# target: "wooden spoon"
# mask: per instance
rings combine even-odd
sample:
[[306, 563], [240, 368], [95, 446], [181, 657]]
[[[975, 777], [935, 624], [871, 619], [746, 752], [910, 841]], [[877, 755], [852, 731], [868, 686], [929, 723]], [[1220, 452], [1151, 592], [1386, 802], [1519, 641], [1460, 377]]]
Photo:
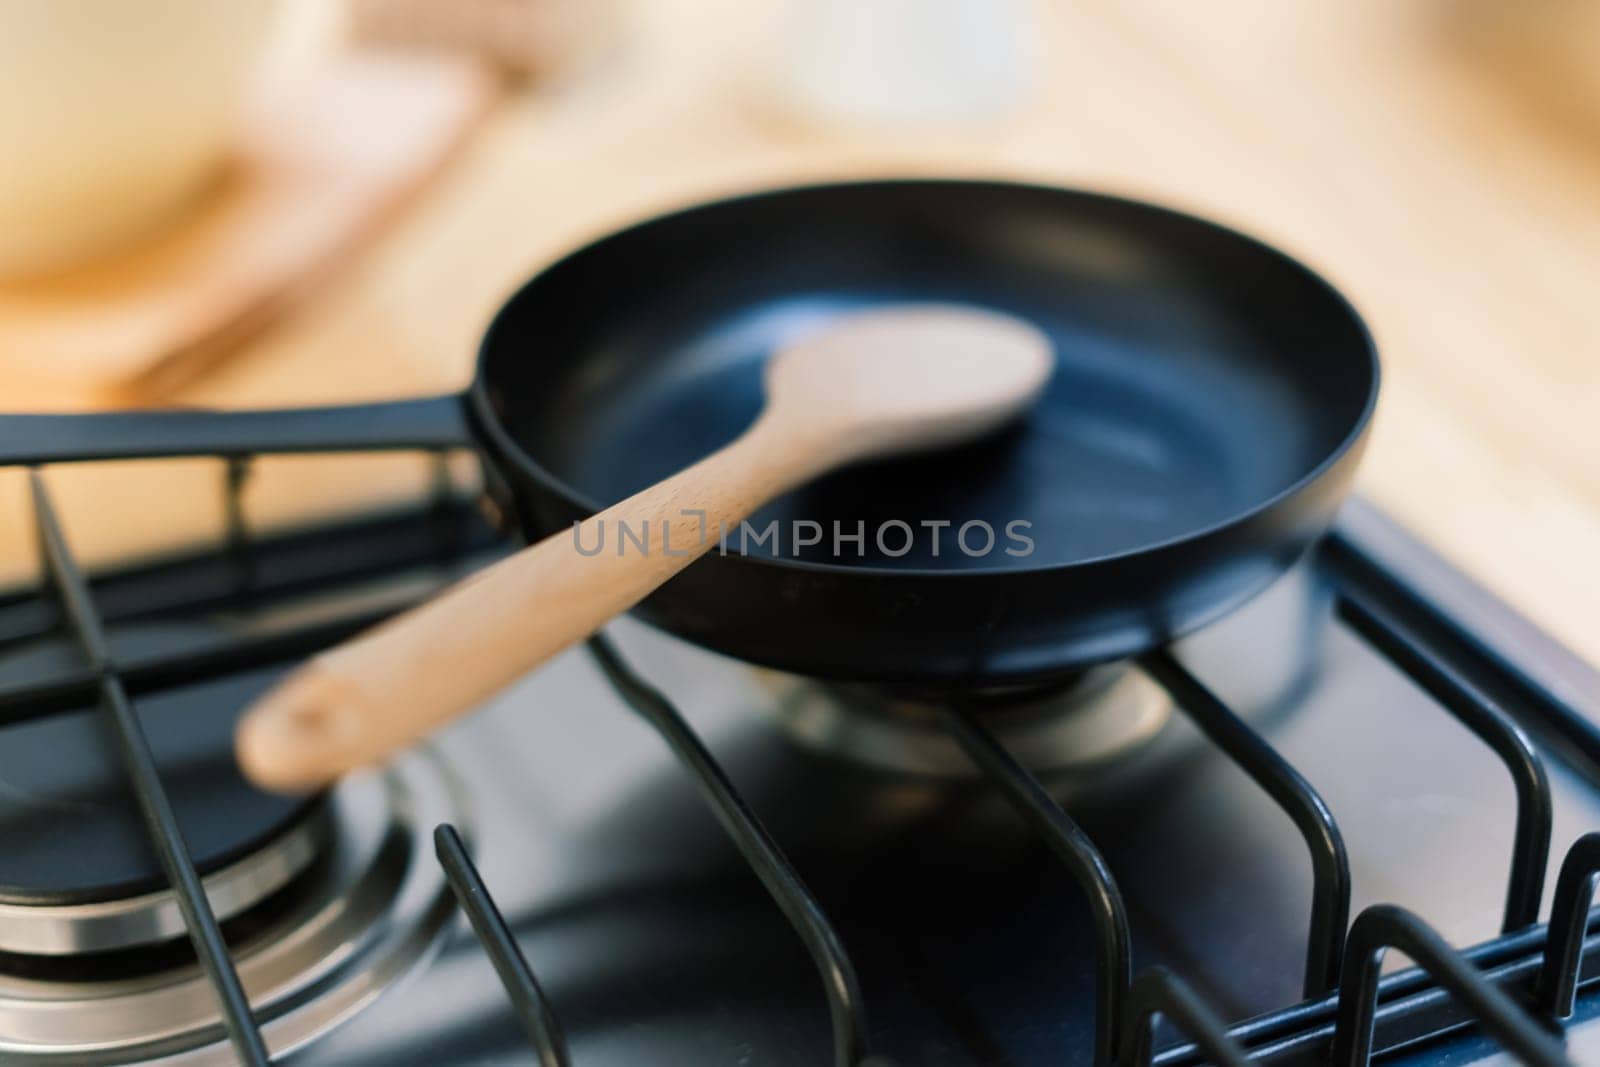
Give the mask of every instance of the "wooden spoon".
[[[236, 757], [248, 778], [269, 790], [311, 790], [413, 742], [623, 613], [718, 543], [718, 529], [731, 530], [766, 502], [846, 463], [956, 442], [996, 428], [1025, 409], [1041, 391], [1053, 367], [1049, 340], [1035, 328], [1010, 316], [953, 305], [909, 305], [849, 316], [780, 350], [766, 366], [766, 406], [757, 420], [734, 442], [677, 474], [471, 576], [432, 600], [308, 661], [246, 713], [236, 732]], [[620, 525], [649, 532], [645, 550], [618, 537]], [[592, 552], [603, 535], [606, 550]]]

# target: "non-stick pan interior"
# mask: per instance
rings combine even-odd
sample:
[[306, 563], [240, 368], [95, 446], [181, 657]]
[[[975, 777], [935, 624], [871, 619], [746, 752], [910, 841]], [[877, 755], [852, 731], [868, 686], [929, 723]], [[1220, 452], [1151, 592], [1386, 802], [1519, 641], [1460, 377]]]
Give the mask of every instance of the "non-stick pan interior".
[[[657, 220], [591, 246], [538, 278], [515, 299], [490, 333], [483, 372], [497, 412], [529, 458], [578, 498], [607, 505], [693, 462], [736, 436], [759, 412], [763, 360], [786, 341], [847, 311], [906, 301], [960, 301], [1019, 314], [1050, 333], [1058, 364], [1047, 394], [1027, 419], [991, 439], [954, 450], [847, 470], [775, 503], [752, 521], [811, 519], [826, 531], [819, 543], [798, 550], [790, 539], [743, 550], [842, 565], [924, 569], [1052, 566], [1129, 553], [1214, 527], [1284, 492], [1343, 446], [1367, 406], [1376, 375], [1366, 338], [1350, 309], [1316, 277], [1270, 249], [1219, 227], [1139, 204], [1039, 187], [951, 182], [865, 184], [792, 190], [718, 204]], [[883, 553], [872, 531], [896, 518], [917, 529], [910, 552]], [[989, 524], [999, 543], [984, 554], [958, 550], [957, 531], [973, 519]], [[848, 534], [865, 524], [865, 542], [832, 542], [836, 522]], [[1005, 536], [1008, 525], [1033, 544]]]

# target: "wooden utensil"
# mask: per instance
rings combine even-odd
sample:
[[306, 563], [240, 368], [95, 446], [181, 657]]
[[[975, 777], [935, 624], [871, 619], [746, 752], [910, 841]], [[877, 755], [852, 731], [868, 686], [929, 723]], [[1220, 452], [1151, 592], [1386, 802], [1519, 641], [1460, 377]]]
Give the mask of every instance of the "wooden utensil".
[[500, 91], [496, 75], [477, 60], [454, 56], [412, 56], [348, 51], [257, 102], [246, 121], [238, 150], [219, 184], [204, 203], [166, 230], [120, 253], [58, 275], [0, 283], [0, 373], [43, 400], [93, 393], [97, 406], [149, 403], [173, 392], [306, 297], [357, 256], [437, 173], [487, 112]]
[[484, 57], [511, 76], [544, 77], [561, 74], [598, 51], [616, 30], [616, 5], [606, 0], [354, 0], [346, 6], [350, 33], [355, 40], [387, 47], [421, 47], [459, 50]]
[[998, 427], [1028, 406], [1043, 388], [1052, 367], [1051, 344], [1039, 330], [1006, 315], [953, 305], [910, 305], [855, 315], [782, 349], [766, 366], [767, 407], [742, 437], [677, 474], [480, 572], [430, 602], [312, 659], [249, 710], [236, 732], [236, 755], [247, 776], [262, 787], [286, 791], [311, 790], [414, 741], [627, 610], [718, 543], [718, 531], [732, 529], [766, 502], [832, 469], [861, 460], [952, 443]]

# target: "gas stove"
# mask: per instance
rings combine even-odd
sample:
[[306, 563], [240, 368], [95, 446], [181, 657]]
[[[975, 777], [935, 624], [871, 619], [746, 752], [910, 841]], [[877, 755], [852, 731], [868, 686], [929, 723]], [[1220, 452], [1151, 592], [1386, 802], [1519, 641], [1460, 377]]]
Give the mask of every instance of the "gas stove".
[[624, 620], [398, 761], [301, 800], [259, 794], [237, 775], [228, 738], [238, 711], [291, 666], [508, 550], [473, 489], [442, 478], [436, 495], [390, 511], [291, 530], [254, 531], [244, 519], [248, 483], [236, 458], [222, 479], [229, 530], [218, 545], [85, 574], [41, 474], [32, 477], [44, 579], [0, 597], [0, 1063], [15, 1064], [187, 1063], [661, 1065], [1048, 1065], [1120, 1062], [1461, 1063], [1494, 1058], [1600, 1060], [1600, 915], [1590, 913], [1600, 844], [1600, 677], [1359, 500], [1310, 559], [1242, 611], [1171, 648], [1046, 689], [968, 694], [960, 704], [755, 670]]

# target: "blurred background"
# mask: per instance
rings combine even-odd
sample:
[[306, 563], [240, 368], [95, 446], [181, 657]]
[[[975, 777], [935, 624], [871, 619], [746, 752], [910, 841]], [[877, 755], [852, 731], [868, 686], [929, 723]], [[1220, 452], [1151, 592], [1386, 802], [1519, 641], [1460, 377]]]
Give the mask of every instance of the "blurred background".
[[[1281, 246], [1327, 274], [1370, 320], [1385, 360], [1385, 395], [1360, 487], [1442, 551], [1593, 661], [1600, 654], [1600, 92], [1600, 0], [1104, 0], [139, 0], [0, 0], [0, 408], [50, 410], [163, 405], [250, 407], [392, 397], [459, 388], [469, 379], [477, 338], [496, 304], [529, 272], [604, 229], [700, 198], [813, 178], [914, 174], [1012, 177], [1147, 197], [1229, 223]], [[91, 559], [142, 552], [211, 534], [221, 525], [218, 462], [203, 461], [49, 471], [79, 553]], [[253, 520], [274, 525], [414, 491], [428, 478], [423, 460], [391, 457], [260, 461], [248, 494]], [[21, 473], [0, 476], [0, 580], [34, 567]], [[139, 513], [137, 529], [96, 518]]]

